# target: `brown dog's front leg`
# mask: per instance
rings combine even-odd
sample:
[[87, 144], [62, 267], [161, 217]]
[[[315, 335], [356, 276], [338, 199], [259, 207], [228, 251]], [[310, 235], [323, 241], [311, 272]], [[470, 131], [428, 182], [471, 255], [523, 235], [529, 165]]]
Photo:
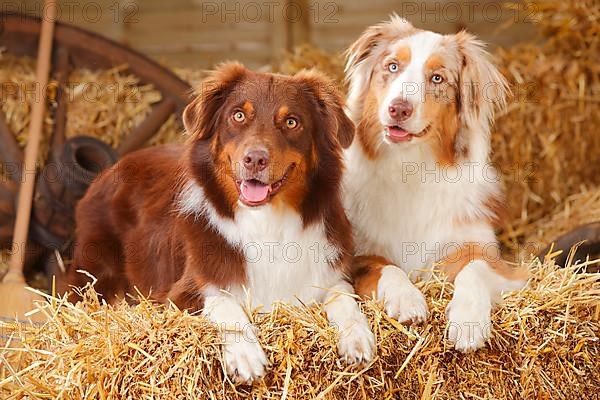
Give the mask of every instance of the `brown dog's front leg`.
[[201, 289], [202, 285], [199, 285], [197, 281], [189, 274], [185, 273], [172, 287], [166, 296], [170, 300], [181, 310], [188, 310], [192, 312], [198, 312], [202, 310], [204, 305], [204, 297]]

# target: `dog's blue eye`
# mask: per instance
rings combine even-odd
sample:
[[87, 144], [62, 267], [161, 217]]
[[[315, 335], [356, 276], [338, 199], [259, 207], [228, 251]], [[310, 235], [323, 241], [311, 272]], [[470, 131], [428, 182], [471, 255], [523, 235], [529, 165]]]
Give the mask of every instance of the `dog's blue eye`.
[[392, 63], [388, 64], [388, 70], [393, 73], [397, 72], [399, 69], [399, 65], [396, 63]]
[[439, 84], [443, 82], [443, 80], [444, 80], [442, 76], [438, 74], [434, 74], [431, 78], [432, 83], [437, 84]]
[[245, 121], [246, 117], [244, 113], [240, 111], [238, 111], [233, 114], [233, 118], [236, 122], [241, 123]]

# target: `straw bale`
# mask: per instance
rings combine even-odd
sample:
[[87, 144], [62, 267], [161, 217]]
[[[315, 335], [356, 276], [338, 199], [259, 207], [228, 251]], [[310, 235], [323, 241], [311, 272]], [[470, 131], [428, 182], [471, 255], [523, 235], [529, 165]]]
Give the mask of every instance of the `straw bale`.
[[335, 331], [328, 325], [323, 310], [317, 306], [297, 307], [281, 304], [270, 314], [252, 313], [252, 319], [259, 328], [259, 336], [272, 365], [266, 378], [251, 387], [234, 387], [224, 375], [217, 331], [205, 318], [143, 300], [133, 306], [124, 301], [114, 306], [105, 305], [91, 288], [85, 289], [85, 300], [76, 305], [54, 299], [39, 308], [49, 318], [45, 326], [33, 328], [21, 323], [15, 337], [0, 353], [0, 396], [70, 399], [125, 398], [195, 399], [200, 398], [316, 398], [331, 399], [354, 398], [451, 399], [592, 399], [600, 388], [600, 274], [574, 272], [581, 264], [558, 269], [549, 258], [543, 263], [535, 259], [528, 265], [532, 276], [529, 286], [508, 296], [492, 317], [494, 336], [488, 348], [466, 355], [455, 351], [444, 338], [445, 310], [453, 290], [452, 285], [439, 279], [420, 285], [428, 300], [431, 316], [424, 326], [406, 328], [385, 315], [379, 305], [371, 302], [362, 304], [376, 335], [377, 357], [370, 365], [352, 368], [341, 363], [336, 354]]

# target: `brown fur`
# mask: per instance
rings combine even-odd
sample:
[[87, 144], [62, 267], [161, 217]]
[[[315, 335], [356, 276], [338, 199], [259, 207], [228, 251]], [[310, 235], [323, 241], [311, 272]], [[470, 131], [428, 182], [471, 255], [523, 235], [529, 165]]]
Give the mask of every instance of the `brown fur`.
[[393, 265], [390, 261], [380, 256], [357, 256], [353, 258], [354, 283], [354, 287], [357, 295], [361, 296], [361, 298], [377, 298], [377, 288], [379, 280], [381, 276], [381, 270], [388, 265]]
[[456, 139], [459, 127], [459, 121], [455, 103], [451, 102], [446, 104], [442, 103], [431, 94], [427, 94], [425, 99], [426, 105], [425, 109], [426, 113], [432, 115], [435, 122], [429, 129], [427, 133], [429, 144], [436, 157], [437, 162], [441, 166], [449, 166], [454, 165], [457, 158]]
[[514, 268], [509, 266], [501, 257], [499, 248], [494, 245], [483, 247], [479, 244], [466, 244], [454, 250], [445, 256], [437, 263], [440, 270], [444, 272], [448, 280], [453, 281], [461, 270], [468, 264], [475, 260], [485, 260], [495, 272], [507, 279], [512, 280], [526, 280], [528, 275], [526, 270], [522, 268]]
[[489, 212], [492, 216], [489, 221], [495, 228], [499, 228], [504, 227], [506, 222], [509, 221], [508, 206], [505, 198], [502, 196], [499, 198], [495, 197], [491, 197], [486, 201], [484, 206], [489, 210]]
[[409, 47], [405, 46], [401, 46], [396, 52], [395, 59], [399, 62], [400, 66], [409, 64], [409, 63], [411, 59], [411, 51]]
[[[73, 260], [66, 277], [60, 283], [61, 290], [66, 291], [71, 286], [82, 286], [89, 278], [75, 270], [85, 269], [99, 280], [95, 287], [108, 301], [133, 291], [133, 287], [159, 301], [173, 300], [180, 307], [198, 311], [202, 306], [201, 288], [209, 284], [221, 288], [246, 281], [244, 255], [209, 225], [204, 214], [184, 215], [178, 211], [179, 196], [185, 184], [191, 180], [202, 187], [206, 199], [222, 218], [234, 218], [238, 202], [237, 174], [245, 150], [257, 144], [268, 150], [270, 159], [266, 174], [274, 182], [289, 170], [291, 175], [270, 201], [275, 206], [291, 207], [301, 215], [305, 225], [324, 220], [329, 240], [342, 256], [333, 267], [342, 269], [350, 277], [353, 247], [350, 225], [343, 210], [339, 193], [342, 173], [341, 145], [348, 146], [353, 138], [353, 124], [344, 113], [342, 99], [332, 82], [315, 72], [302, 72], [293, 77], [254, 73], [234, 62], [219, 68], [204, 81], [200, 93], [184, 111], [183, 120], [190, 137], [185, 146], [171, 145], [149, 148], [126, 156], [94, 182], [77, 207], [76, 243]], [[287, 131], [281, 122], [290, 112], [300, 121], [297, 129]], [[246, 113], [246, 121], [241, 124], [231, 118], [238, 108]]]
[[378, 150], [382, 140], [380, 139], [382, 128], [377, 112], [379, 105], [378, 99], [379, 97], [376, 89], [371, 89], [367, 94], [365, 101], [364, 112], [357, 126], [357, 138], [368, 158], [372, 160], [376, 159], [378, 155]]

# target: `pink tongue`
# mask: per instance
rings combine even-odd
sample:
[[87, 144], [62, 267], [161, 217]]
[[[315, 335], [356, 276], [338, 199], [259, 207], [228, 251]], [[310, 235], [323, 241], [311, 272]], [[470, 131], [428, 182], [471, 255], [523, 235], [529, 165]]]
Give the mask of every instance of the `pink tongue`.
[[389, 135], [395, 138], [404, 138], [408, 136], [409, 134], [409, 132], [397, 127], [389, 127], [388, 130]]
[[241, 193], [243, 197], [247, 200], [251, 202], [260, 202], [264, 201], [267, 197], [269, 193], [269, 185], [262, 184], [256, 181], [252, 181], [244, 180], [241, 184]]

